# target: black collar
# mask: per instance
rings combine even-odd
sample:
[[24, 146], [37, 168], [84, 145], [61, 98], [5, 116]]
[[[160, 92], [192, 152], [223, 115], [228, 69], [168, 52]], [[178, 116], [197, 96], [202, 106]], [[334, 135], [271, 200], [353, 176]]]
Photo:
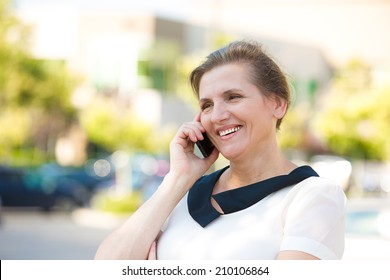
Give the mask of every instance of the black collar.
[[318, 175], [310, 166], [302, 166], [295, 169], [287, 175], [282, 175], [274, 177], [249, 185], [212, 195], [213, 188], [222, 174], [229, 166], [208, 175], [201, 177], [193, 186], [189, 191], [187, 201], [189, 213], [196, 222], [203, 227], [207, 226], [211, 222], [221, 215], [211, 204], [211, 196], [215, 199], [225, 214], [236, 212], [242, 210], [251, 206], [270, 194], [284, 188], [298, 183], [309, 177]]

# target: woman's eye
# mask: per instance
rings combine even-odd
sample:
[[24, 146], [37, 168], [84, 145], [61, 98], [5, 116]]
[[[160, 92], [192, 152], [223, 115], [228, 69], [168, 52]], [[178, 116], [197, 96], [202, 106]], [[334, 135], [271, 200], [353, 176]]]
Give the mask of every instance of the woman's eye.
[[241, 95], [231, 95], [227, 98], [230, 100], [237, 99], [241, 98]]
[[211, 103], [210, 103], [205, 103], [201, 105], [201, 110], [203, 111], [208, 109], [213, 106], [212, 105]]

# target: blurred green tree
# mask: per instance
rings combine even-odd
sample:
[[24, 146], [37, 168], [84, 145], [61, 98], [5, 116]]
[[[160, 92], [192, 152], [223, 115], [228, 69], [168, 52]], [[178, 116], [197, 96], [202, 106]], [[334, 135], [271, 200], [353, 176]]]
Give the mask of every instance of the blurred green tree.
[[357, 159], [380, 160], [390, 160], [390, 88], [390, 73], [387, 71], [387, 81], [378, 83], [373, 74], [374, 72], [368, 64], [358, 60], [353, 60], [338, 71], [335, 76], [330, 89], [323, 102], [323, 108], [317, 115], [313, 123], [318, 132], [324, 137], [330, 150], [335, 153]]
[[139, 152], [160, 153], [167, 152], [169, 142], [172, 136], [172, 132], [168, 131], [160, 130], [153, 126], [144, 122], [132, 112], [131, 108], [118, 106], [116, 100], [101, 96], [102, 97], [95, 97], [95, 100], [86, 108], [80, 112], [80, 118], [81, 124], [86, 132], [89, 139], [94, 143], [112, 152], [118, 150], [123, 150], [129, 152]]
[[190, 85], [189, 76], [192, 71], [205, 59], [210, 52], [216, 49], [220, 48], [238, 38], [236, 36], [221, 32], [215, 31], [211, 37], [211, 45], [210, 47], [198, 50], [195, 52], [178, 56], [175, 60], [175, 78], [174, 82], [175, 84], [174, 88], [177, 95], [179, 97], [191, 105], [194, 109], [199, 110], [199, 103], [197, 98]]
[[141, 52], [138, 62], [138, 74], [140, 81], [140, 87], [153, 88], [158, 90], [163, 94], [173, 94], [176, 90], [177, 71], [175, 63], [176, 59], [182, 54], [178, 43], [173, 41], [168, 40], [158, 39], [152, 45]]
[[[54, 144], [56, 139], [69, 125], [74, 119], [76, 113], [71, 104], [70, 96], [76, 81], [69, 74], [63, 61], [52, 61], [36, 59], [29, 53], [28, 48], [29, 29], [17, 20], [13, 13], [9, 0], [0, 0], [0, 123], [1, 127], [0, 142], [0, 158], [12, 164], [16, 154], [24, 155], [23, 151], [37, 150], [33, 154], [41, 154], [46, 158], [52, 158], [54, 154]], [[31, 152], [24, 156], [30, 158]]]

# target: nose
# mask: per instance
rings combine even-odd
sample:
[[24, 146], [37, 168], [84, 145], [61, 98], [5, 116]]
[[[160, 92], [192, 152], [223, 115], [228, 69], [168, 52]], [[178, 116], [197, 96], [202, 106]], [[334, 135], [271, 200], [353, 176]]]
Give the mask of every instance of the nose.
[[223, 103], [216, 103], [214, 105], [211, 117], [211, 121], [214, 123], [219, 123], [224, 121], [228, 119], [230, 115], [230, 114], [226, 107]]

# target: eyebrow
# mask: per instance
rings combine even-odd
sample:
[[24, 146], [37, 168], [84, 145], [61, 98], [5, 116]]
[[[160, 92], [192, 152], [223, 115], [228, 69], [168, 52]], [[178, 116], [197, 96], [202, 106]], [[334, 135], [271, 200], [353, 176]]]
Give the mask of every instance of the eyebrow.
[[209, 98], [201, 98], [203, 99], [199, 99], [199, 102], [200, 104], [206, 102], [210, 100]]
[[[223, 92], [222, 95], [225, 96], [229, 94], [236, 93], [240, 93], [244, 92], [240, 89], [234, 88], [233, 89], [229, 89]], [[211, 100], [210, 98], [201, 98], [203, 99], [199, 99], [199, 103], [201, 103]]]

